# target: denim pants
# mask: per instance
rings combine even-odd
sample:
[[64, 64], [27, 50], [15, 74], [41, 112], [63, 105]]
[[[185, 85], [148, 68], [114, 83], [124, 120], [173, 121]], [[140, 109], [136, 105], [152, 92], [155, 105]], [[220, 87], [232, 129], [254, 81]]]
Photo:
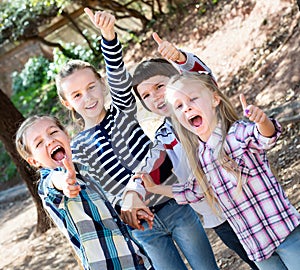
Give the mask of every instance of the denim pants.
[[237, 253], [237, 254], [243, 261], [249, 265], [251, 269], [255, 270], [259, 269], [254, 262], [249, 259], [247, 254], [245, 250], [239, 240], [237, 236], [227, 221], [225, 221], [225, 222], [216, 227], [213, 228], [216, 233], [226, 246]]
[[296, 270], [300, 269], [300, 226], [298, 226], [277, 248], [274, 252], [271, 257], [265, 260], [259, 262], [255, 262], [259, 269], [264, 270]]
[[172, 199], [155, 214], [153, 229], [150, 230], [147, 223], [143, 221], [144, 231], [134, 229], [132, 233], [135, 239], [143, 246], [153, 263], [155, 270], [185, 270], [187, 269], [174, 242], [175, 242], [180, 249], [192, 268], [195, 270], [214, 270], [219, 269], [216, 263], [211, 246], [198, 216], [189, 205], [179, 205]]

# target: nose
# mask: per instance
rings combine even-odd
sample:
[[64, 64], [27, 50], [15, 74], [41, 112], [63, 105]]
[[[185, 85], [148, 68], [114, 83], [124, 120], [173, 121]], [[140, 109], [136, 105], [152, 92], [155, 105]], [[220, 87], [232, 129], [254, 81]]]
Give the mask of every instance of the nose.
[[54, 140], [51, 136], [47, 136], [46, 140], [45, 138], [46, 143], [46, 147], [47, 146], [51, 145], [54, 141]]
[[183, 106], [183, 110], [185, 113], [191, 110], [191, 108], [188, 104], [184, 103]]

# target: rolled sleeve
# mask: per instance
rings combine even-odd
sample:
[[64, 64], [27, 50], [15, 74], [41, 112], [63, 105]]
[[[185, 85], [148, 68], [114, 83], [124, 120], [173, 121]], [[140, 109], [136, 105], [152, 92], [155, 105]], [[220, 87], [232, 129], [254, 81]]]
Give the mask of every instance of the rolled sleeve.
[[200, 188], [199, 184], [198, 184], [196, 179], [192, 179], [194, 180], [188, 182], [175, 184], [172, 185], [172, 190], [174, 197], [174, 198], [178, 204], [185, 204], [198, 202], [203, 200], [204, 199], [204, 195]]
[[259, 133], [257, 125], [256, 124], [253, 132], [254, 136], [257, 140], [264, 148], [265, 149], [267, 149], [271, 147], [275, 144], [282, 132], [282, 128], [278, 121], [274, 119], [271, 119], [272, 122], [275, 128], [275, 131], [272, 137], [266, 137], [264, 136]]

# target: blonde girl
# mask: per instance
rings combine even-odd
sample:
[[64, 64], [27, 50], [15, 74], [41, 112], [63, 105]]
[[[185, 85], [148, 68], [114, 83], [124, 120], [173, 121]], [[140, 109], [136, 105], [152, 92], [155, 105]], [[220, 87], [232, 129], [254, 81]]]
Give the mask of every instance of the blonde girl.
[[[205, 195], [212, 204], [216, 200], [246, 251], [249, 258], [255, 262], [260, 269], [298, 269], [300, 262], [300, 231], [299, 227], [300, 215], [291, 204], [287, 198], [282, 188], [272, 172], [265, 151], [273, 146], [281, 132], [281, 128], [277, 121], [269, 118], [262, 110], [253, 105], [247, 105], [245, 98], [241, 94], [241, 101], [246, 117], [251, 121], [238, 120], [232, 104], [220, 91], [210, 76], [206, 74], [183, 74], [185, 75], [172, 77], [167, 86], [166, 98], [171, 106], [176, 130], [186, 152], [194, 174]], [[185, 196], [181, 192], [178, 196]]]

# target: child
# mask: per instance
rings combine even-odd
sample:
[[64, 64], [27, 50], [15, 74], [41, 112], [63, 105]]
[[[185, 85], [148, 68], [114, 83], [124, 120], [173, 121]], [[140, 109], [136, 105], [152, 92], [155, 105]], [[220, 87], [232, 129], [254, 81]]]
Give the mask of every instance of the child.
[[[100, 187], [94, 180], [85, 178], [75, 170], [71, 158], [70, 140], [64, 129], [56, 118], [48, 116], [32, 116], [23, 122], [18, 131], [16, 137], [16, 143], [17, 149], [21, 156], [31, 165], [39, 170], [41, 175], [38, 192], [45, 208], [54, 222], [63, 234], [67, 237], [81, 262], [84, 269], [89, 270], [93, 269], [97, 270], [102, 269], [147, 269], [144, 265], [142, 257], [138, 255], [139, 249], [137, 245], [131, 237], [126, 225], [122, 222], [115, 211], [106, 198]], [[68, 197], [63, 195], [62, 190], [70, 196]]]
[[[174, 117], [174, 124], [180, 140], [188, 156], [191, 167], [196, 178], [204, 193], [216, 198], [228, 221], [239, 238], [247, 253], [249, 258], [255, 262], [260, 269], [298, 269], [300, 264], [300, 226], [300, 215], [288, 200], [282, 188], [271, 170], [265, 151], [273, 146], [282, 130], [276, 120], [269, 119], [263, 111], [254, 105], [247, 105], [245, 98], [241, 95], [241, 102], [246, 116], [251, 122], [238, 120], [233, 107], [225, 96], [218, 89], [210, 76], [205, 74], [186, 74], [182, 76], [176, 76], [169, 81], [166, 92], [166, 99], [170, 103]], [[176, 194], [184, 201], [184, 192]], [[200, 194], [195, 194], [197, 198]]]
[[[161, 159], [166, 152], [173, 164], [173, 169], [181, 184], [176, 184], [164, 188], [162, 195], [173, 197], [173, 190], [181, 191], [184, 186], [191, 184], [188, 180], [192, 174], [184, 151], [174, 132], [170, 118], [171, 112], [165, 101], [165, 87], [170, 77], [179, 73], [177, 69], [169, 62], [164, 59], [152, 59], [141, 62], [136, 68], [133, 75], [133, 88], [145, 108], [161, 116], [166, 117], [163, 124], [156, 130], [154, 146], [148, 154], [147, 163], [140, 169], [145, 172], [151, 172], [159, 159]], [[243, 247], [240, 243], [236, 235], [228, 223], [223, 215], [217, 216], [205, 200], [200, 201], [195, 198], [191, 205], [203, 218], [204, 227], [213, 229], [227, 246], [233, 250], [253, 269], [258, 269], [254, 262], [249, 259]], [[153, 36], [158, 45], [158, 50], [165, 58], [173, 60], [180, 70], [202, 71], [211, 74], [211, 70], [199, 59], [190, 53], [179, 51], [171, 43], [162, 40], [155, 32]], [[159, 194], [159, 190], [148, 190]], [[144, 195], [140, 189], [139, 194]]]
[[[101, 47], [106, 63], [106, 67], [112, 102], [108, 110], [104, 106], [103, 84], [93, 68], [80, 65], [74, 65], [74, 61], [66, 65], [58, 75], [57, 82], [58, 94], [63, 104], [69, 109], [79, 114], [84, 123], [84, 129], [72, 141], [73, 161], [79, 164], [79, 170], [97, 180], [103, 188], [110, 196], [113, 205], [117, 206], [121, 204], [117, 196], [122, 194], [127, 183], [134, 171], [147, 154], [151, 142], [141, 128], [136, 118], [137, 107], [134, 96], [131, 90], [131, 78], [124, 66], [122, 59], [122, 49], [114, 31], [115, 16], [105, 12], [98, 12], [94, 13], [88, 9], [84, 9], [94, 25], [101, 30], [103, 38], [101, 42]], [[151, 209], [156, 214], [152, 230], [150, 221], [146, 228], [137, 226], [142, 229], [136, 238], [142, 245], [153, 262], [155, 269], [187, 269], [174, 242], [174, 239], [191, 265], [195, 269], [201, 264], [204, 269], [218, 269], [210, 245], [200, 221], [196, 214], [190, 207], [180, 206], [173, 200], [164, 197], [163, 200], [153, 202]], [[162, 180], [171, 178], [171, 166], [167, 159], [156, 172]], [[149, 209], [142, 206], [151, 218], [153, 214]], [[142, 202], [136, 193], [135, 200]], [[187, 241], [191, 236], [192, 240]], [[189, 219], [189, 223], [184, 222]], [[204, 251], [199, 253], [199, 249]]]

